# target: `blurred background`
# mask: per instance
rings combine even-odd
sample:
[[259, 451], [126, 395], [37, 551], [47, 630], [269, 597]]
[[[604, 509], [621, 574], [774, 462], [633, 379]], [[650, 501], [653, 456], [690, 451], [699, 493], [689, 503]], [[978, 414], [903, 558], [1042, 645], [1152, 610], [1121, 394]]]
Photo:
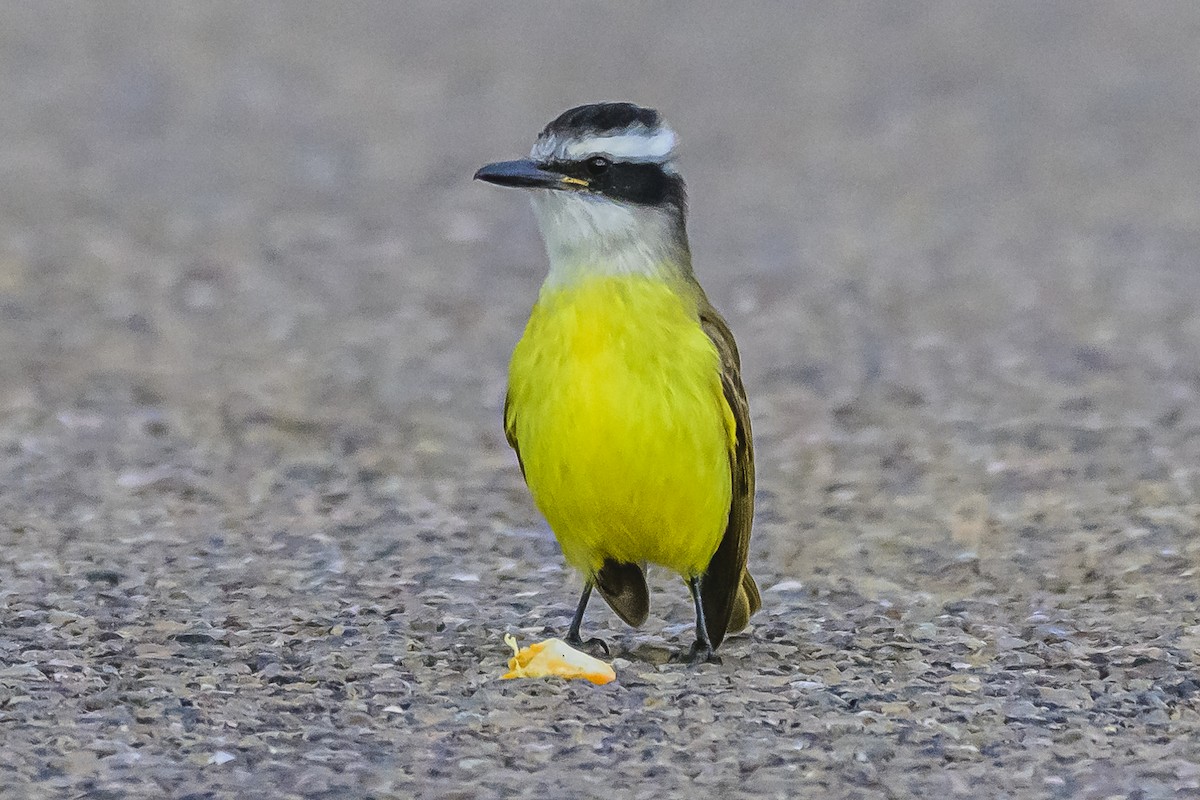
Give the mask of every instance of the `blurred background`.
[[[629, 100], [659, 108], [680, 133], [697, 273], [739, 338], [756, 435], [761, 493], [751, 562], [769, 598], [760, 629], [815, 642], [823, 619], [852, 619], [862, 603], [885, 603], [900, 623], [929, 621], [948, 603], [985, 600], [991, 623], [1017, 635], [1040, 612], [1099, 647], [1154, 638], [1183, 665], [1200, 643], [1196, 604], [1200, 362], [1200, 9], [1191, 3], [927, 3], [254, 3], [7, 4], [0, 13], [0, 577], [7, 619], [44, 623], [55, 610], [78, 615], [76, 640], [8, 642], [9, 664], [77, 658], [83, 688], [63, 701], [63, 715], [102, 689], [97, 726], [129, 702], [93, 664], [127, 662], [163, 685], [247, 660], [225, 654], [199, 664], [178, 654], [180, 629], [259, 659], [280, 635], [297, 639], [305, 674], [335, 666], [325, 637], [309, 643], [302, 631], [357, 625], [361, 657], [401, 665], [429, 707], [493, 651], [506, 627], [546, 633], [565, 626], [577, 587], [524, 489], [499, 425], [507, 363], [546, 267], [531, 212], [523, 198], [470, 181], [480, 164], [523, 155], [547, 120], [583, 101]], [[634, 635], [597, 606], [592, 616], [640, 664], [688, 637], [686, 595], [663, 577], [655, 618]], [[130, 648], [106, 655], [98, 630], [176, 653], [172, 662]], [[380, 628], [345, 621], [374, 607]], [[235, 767], [264, 756], [245, 743]], [[754, 637], [733, 647], [753, 664]], [[803, 643], [779, 659], [802, 664]]]

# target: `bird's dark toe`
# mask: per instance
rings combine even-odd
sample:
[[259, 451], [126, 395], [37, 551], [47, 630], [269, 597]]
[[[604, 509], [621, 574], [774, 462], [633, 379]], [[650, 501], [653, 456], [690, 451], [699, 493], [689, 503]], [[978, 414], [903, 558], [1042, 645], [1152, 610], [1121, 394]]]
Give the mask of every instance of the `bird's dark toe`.
[[576, 636], [574, 637], [568, 636], [565, 641], [571, 646], [595, 657], [603, 656], [607, 657], [611, 655], [607, 643], [596, 636], [585, 641], [580, 637]]
[[704, 663], [721, 664], [723, 660], [709, 644], [697, 640], [691, 647], [686, 657], [687, 663], [693, 666]]

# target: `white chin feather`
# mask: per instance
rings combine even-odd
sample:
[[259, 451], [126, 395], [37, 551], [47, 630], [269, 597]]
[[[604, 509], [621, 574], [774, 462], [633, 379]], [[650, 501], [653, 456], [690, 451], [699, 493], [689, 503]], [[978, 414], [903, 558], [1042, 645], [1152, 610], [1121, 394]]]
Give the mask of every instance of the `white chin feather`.
[[563, 284], [591, 275], [659, 275], [680, 267], [680, 255], [672, 220], [668, 212], [648, 206], [639, 206], [579, 192], [547, 190], [533, 192], [533, 204], [550, 263], [547, 284]]

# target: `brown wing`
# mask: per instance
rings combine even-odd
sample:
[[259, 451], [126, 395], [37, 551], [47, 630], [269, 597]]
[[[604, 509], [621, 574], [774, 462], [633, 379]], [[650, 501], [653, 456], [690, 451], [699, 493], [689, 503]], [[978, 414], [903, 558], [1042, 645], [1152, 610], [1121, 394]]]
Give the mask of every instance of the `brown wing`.
[[734, 338], [724, 319], [705, 299], [701, 299], [700, 318], [703, 329], [719, 351], [723, 394], [733, 416], [735, 427], [730, 455], [732, 486], [732, 499], [725, 533], [700, 582], [700, 591], [710, 642], [714, 648], [720, 645], [728, 630], [739, 630], [761, 605], [756, 586], [746, 569], [753, 514], [755, 482], [753, 449], [748, 404], [740, 375], [740, 359]]
[[514, 419], [510, 419], [510, 405], [511, 395], [506, 393], [503, 414], [503, 422], [506, 440], [518, 458], [518, 462], [524, 478], [525, 471], [516, 436]]

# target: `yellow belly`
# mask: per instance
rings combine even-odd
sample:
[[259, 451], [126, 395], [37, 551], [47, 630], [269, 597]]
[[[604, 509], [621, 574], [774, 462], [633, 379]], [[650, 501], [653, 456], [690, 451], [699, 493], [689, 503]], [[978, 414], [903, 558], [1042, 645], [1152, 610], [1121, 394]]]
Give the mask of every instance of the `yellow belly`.
[[718, 353], [698, 322], [693, 296], [659, 279], [640, 277], [595, 277], [565, 289], [544, 289], [511, 360], [507, 426], [515, 434], [531, 495], [559, 540], [567, 561], [589, 575], [607, 559], [664, 565], [687, 577], [702, 573], [724, 534], [731, 498], [729, 454], [734, 420], [722, 394]]

